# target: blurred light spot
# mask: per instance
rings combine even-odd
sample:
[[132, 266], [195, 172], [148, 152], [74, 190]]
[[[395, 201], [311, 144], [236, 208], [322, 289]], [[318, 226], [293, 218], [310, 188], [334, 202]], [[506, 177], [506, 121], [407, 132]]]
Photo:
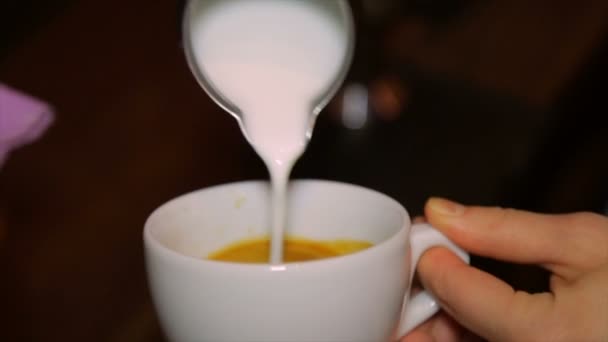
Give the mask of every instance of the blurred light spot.
[[375, 114], [377, 116], [384, 121], [393, 121], [399, 119], [399, 118], [407, 108], [410, 94], [407, 88], [400, 80], [395, 77], [386, 77], [372, 82], [370, 89], [370, 101], [371, 107]]
[[345, 127], [355, 130], [363, 128], [368, 121], [369, 111], [369, 97], [367, 88], [362, 84], [355, 83], [347, 86], [344, 90], [342, 102], [342, 122]]

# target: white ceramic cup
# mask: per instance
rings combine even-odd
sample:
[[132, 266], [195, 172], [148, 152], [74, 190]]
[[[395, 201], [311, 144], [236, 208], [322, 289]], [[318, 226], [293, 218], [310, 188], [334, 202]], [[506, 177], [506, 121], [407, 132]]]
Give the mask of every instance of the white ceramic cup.
[[468, 255], [427, 223], [411, 225], [407, 211], [396, 201], [381, 193], [354, 185], [320, 180], [300, 180], [291, 182], [288, 199], [288, 234], [318, 240], [353, 239], [371, 241], [375, 246], [353, 254], [315, 261], [276, 265], [262, 264], [242, 264], [205, 260], [206, 256], [238, 240], [268, 235], [269, 209], [269, 186], [267, 182], [251, 181], [216, 186], [181, 196], [165, 204], [152, 213], [145, 225], [144, 236], [146, 263], [152, 295], [163, 329], [171, 341], [187, 342], [202, 341], [346, 341], [385, 341], [403, 335], [439, 310], [438, 303], [424, 290], [409, 300], [410, 286], [418, 259], [425, 250], [435, 246], [446, 246], [468, 262]]

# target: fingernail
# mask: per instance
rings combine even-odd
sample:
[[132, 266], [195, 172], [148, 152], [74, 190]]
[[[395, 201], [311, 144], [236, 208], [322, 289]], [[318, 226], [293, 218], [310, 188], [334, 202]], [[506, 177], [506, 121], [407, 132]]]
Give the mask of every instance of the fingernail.
[[431, 210], [441, 215], [446, 216], [459, 216], [463, 214], [465, 210], [465, 206], [461, 204], [445, 199], [440, 198], [432, 198], [428, 200], [428, 205]]

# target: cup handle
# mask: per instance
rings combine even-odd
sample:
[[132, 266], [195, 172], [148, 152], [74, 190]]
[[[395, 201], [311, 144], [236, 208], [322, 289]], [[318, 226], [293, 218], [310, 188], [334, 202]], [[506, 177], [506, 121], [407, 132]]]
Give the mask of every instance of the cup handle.
[[[470, 262], [468, 253], [453, 243], [444, 235], [429, 224], [425, 223], [413, 224], [410, 236], [411, 260], [410, 283], [413, 278], [419, 259], [424, 252], [432, 247], [441, 246], [448, 248], [464, 261], [468, 263]], [[414, 328], [428, 319], [440, 310], [438, 302], [428, 291], [425, 290], [418, 293], [408, 301], [409, 293], [406, 296], [397, 334], [397, 336], [402, 337]]]

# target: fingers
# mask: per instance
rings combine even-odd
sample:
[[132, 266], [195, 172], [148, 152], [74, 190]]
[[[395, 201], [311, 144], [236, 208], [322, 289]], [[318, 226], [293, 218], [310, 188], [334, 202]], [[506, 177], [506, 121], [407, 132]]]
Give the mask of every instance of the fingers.
[[489, 340], [527, 340], [525, 336], [532, 337], [537, 333], [539, 324], [550, 311], [553, 304], [553, 296], [549, 294], [530, 294], [514, 291], [510, 286], [489, 274], [483, 272], [464, 263], [451, 252], [443, 248], [433, 248], [425, 253], [419, 262], [418, 271], [422, 283], [439, 301], [444, 309], [461, 324], [466, 328]]
[[432, 325], [430, 329], [430, 333], [433, 337], [435, 341], [448, 342], [460, 342], [462, 334], [462, 329], [458, 323], [453, 319], [447, 315], [442, 313], [438, 315], [432, 323]]
[[453, 319], [444, 313], [440, 313], [435, 316], [418, 327], [401, 339], [401, 342], [426, 342], [424, 341], [433, 342], [457, 342], [461, 341], [462, 329]]
[[502, 260], [520, 263], [531, 263], [540, 264], [557, 273], [562, 265], [569, 265], [581, 253], [580, 248], [581, 244], [573, 243], [582, 237], [572, 229], [574, 219], [567, 215], [547, 215], [494, 207], [467, 207], [444, 199], [432, 198], [427, 203], [425, 210], [426, 217], [431, 224], [440, 230], [457, 244], [474, 254]]
[[474, 254], [512, 262], [541, 264], [553, 272], [551, 284], [553, 293], [531, 294], [513, 290], [510, 286], [493, 276], [466, 264], [445, 248], [434, 248], [423, 254], [418, 266], [418, 272], [421, 282], [439, 301], [444, 309], [466, 328], [489, 340], [542, 340], [557, 327], [580, 320], [585, 327], [593, 326], [585, 315], [577, 313], [563, 316], [574, 308], [591, 306], [598, 301], [595, 295], [585, 304], [583, 293], [588, 293], [589, 288], [579, 288], [590, 275], [606, 266], [608, 259], [608, 218], [590, 213], [582, 213], [563, 215], [544, 215], [510, 209], [482, 207], [468, 207], [444, 199], [430, 199], [425, 208], [426, 219], [434, 226], [463, 248]]
[[416, 329], [401, 339], [400, 342], [435, 342], [435, 340], [430, 334], [430, 333], [424, 330]]

